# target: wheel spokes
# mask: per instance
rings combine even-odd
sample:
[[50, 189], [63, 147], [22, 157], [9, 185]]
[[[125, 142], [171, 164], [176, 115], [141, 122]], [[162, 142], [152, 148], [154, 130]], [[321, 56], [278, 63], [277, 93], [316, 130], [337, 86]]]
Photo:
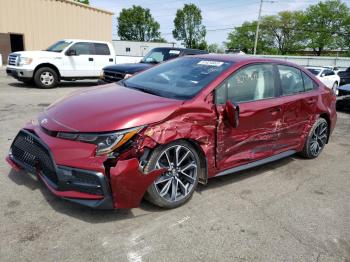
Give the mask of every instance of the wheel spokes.
[[179, 145], [178, 145], [165, 149], [160, 155], [156, 163], [155, 168], [159, 169], [162, 168], [166, 168], [167, 172], [158, 178], [154, 183], [155, 186], [160, 196], [168, 201], [175, 202], [180, 200], [187, 196], [191, 191], [195, 184], [197, 175], [197, 162], [192, 152], [186, 147]]

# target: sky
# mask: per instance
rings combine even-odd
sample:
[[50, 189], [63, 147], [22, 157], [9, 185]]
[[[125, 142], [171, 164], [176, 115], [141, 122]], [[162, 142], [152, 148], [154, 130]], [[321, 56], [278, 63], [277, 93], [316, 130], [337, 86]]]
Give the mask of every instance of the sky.
[[[90, 5], [111, 11], [116, 15], [113, 18], [113, 39], [118, 39], [116, 18], [123, 8], [129, 8], [133, 5], [139, 5], [145, 8], [149, 8], [153, 17], [160, 25], [160, 31], [163, 38], [170, 42], [177, 42], [172, 36], [173, 22], [177, 9], [181, 9], [185, 3], [194, 3], [201, 9], [203, 18], [202, 22], [206, 27], [207, 31], [206, 40], [209, 44], [216, 43], [220, 45], [227, 39], [227, 35], [231, 31], [233, 27], [241, 25], [245, 21], [257, 20], [259, 10], [260, 0], [194, 0], [190, 1], [184, 0], [133, 0], [90, 0]], [[319, 2], [318, 0], [263, 0], [262, 15], [271, 15], [276, 14], [281, 11], [288, 10], [292, 11], [297, 10], [304, 10], [310, 5]], [[342, 0], [350, 6], [350, 0]]]

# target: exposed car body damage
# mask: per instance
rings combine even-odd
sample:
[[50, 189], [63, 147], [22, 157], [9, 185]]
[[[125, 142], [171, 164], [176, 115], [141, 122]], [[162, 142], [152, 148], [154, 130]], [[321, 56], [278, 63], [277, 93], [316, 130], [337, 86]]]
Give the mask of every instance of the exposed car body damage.
[[[196, 168], [203, 170], [199, 175], [199, 182], [206, 183], [207, 179], [217, 175], [228, 174], [230, 170], [242, 166], [254, 166], [255, 161], [271, 160], [297, 152], [301, 152], [315, 123], [321, 118], [327, 121], [329, 135], [333, 131], [336, 122], [335, 97], [332, 92], [305, 70], [289, 63], [270, 60], [241, 57], [199, 56], [201, 66], [221, 65], [222, 61], [235, 62], [207, 85], [196, 95], [187, 99], [177, 99], [134, 89], [130, 87], [113, 84], [91, 88], [74, 94], [56, 102], [46, 109], [38, 118], [38, 123], [28, 123], [15, 139], [7, 160], [14, 169], [22, 168], [27, 170], [28, 162], [36, 172], [53, 194], [71, 201], [95, 208], [130, 208], [137, 207], [148, 189], [158, 178], [171, 171], [176, 176], [176, 169], [162, 167], [149, 170], [145, 167], [150, 161], [152, 153], [161, 147], [179, 141], [186, 141], [198, 154], [200, 162]], [[281, 63], [297, 68], [312, 79], [318, 87], [306, 92], [283, 96], [278, 93], [271, 99], [262, 99], [234, 104], [218, 102], [216, 93], [219, 86], [238, 70], [252, 64], [265, 62], [271, 64]], [[91, 143], [90, 139], [111, 133], [116, 142], [111, 143], [108, 153], [99, 154], [100, 143]], [[51, 172], [50, 177], [44, 172], [45, 168]], [[280, 88], [279, 81], [275, 79], [276, 87]], [[156, 70], [164, 65], [160, 65], [149, 70]], [[20, 151], [21, 159], [14, 157]], [[182, 144], [182, 149], [186, 148], [187, 144]], [[118, 147], [119, 141], [124, 142]], [[196, 161], [194, 156], [191, 161]]]

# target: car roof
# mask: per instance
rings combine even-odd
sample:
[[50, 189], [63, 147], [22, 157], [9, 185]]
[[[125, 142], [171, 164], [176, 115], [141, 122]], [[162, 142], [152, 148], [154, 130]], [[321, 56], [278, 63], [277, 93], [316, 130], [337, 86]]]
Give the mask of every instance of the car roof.
[[317, 67], [307, 66], [304, 68], [311, 69], [316, 69], [319, 70], [328, 69], [330, 68], [322, 67]]
[[226, 62], [241, 63], [248, 62], [257, 63], [261, 62], [268, 63], [278, 63], [288, 65], [301, 67], [299, 65], [285, 61], [277, 59], [267, 58], [263, 57], [259, 57], [251, 55], [239, 54], [216, 54], [210, 53], [212, 54], [208, 54], [196, 55], [194, 56], [200, 58], [205, 59], [209, 59], [221, 61]]
[[61, 41], [77, 42], [87, 42], [102, 43], [107, 43], [109, 42], [103, 41], [94, 40], [80, 39], [62, 39]]
[[176, 50], [181, 51], [185, 53], [208, 54], [208, 52], [204, 50], [196, 49], [185, 48], [177, 47], [154, 47], [156, 48], [152, 48], [152, 50], [155, 49], [172, 50]]

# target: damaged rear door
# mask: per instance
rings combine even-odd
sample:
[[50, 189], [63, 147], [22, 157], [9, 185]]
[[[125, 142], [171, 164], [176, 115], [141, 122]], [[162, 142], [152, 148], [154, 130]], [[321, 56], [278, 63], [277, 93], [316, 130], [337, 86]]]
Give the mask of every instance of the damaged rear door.
[[[219, 170], [223, 170], [247, 163], [273, 155], [277, 148], [282, 147], [279, 140], [282, 122], [282, 99], [276, 98], [278, 95], [278, 81], [276, 77], [276, 68], [273, 64], [265, 63], [259, 63], [246, 66], [237, 70], [217, 88], [215, 94], [216, 106], [218, 114], [217, 135], [216, 164]], [[228, 99], [239, 108], [239, 122], [237, 127], [233, 127], [228, 120], [227, 110], [225, 104]]]

